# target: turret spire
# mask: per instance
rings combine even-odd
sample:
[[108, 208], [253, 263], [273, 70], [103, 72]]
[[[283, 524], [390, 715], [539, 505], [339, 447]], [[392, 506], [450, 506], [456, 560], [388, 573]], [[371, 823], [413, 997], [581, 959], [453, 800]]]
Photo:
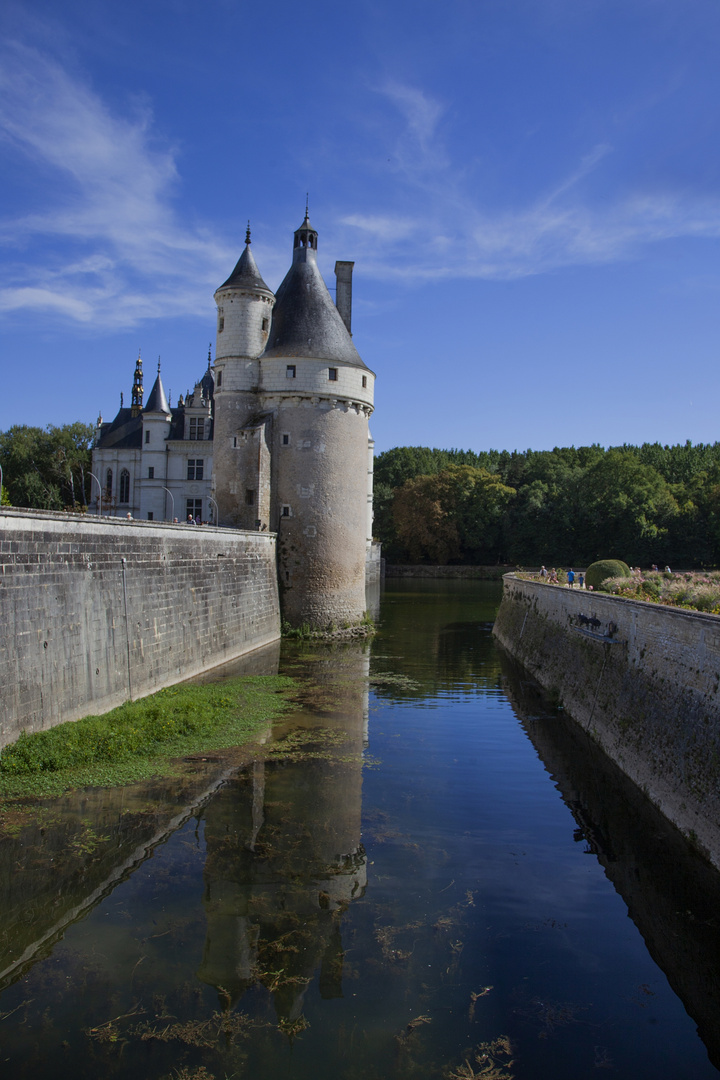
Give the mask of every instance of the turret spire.
[[131, 416], [138, 416], [142, 409], [144, 389], [143, 388], [143, 371], [142, 366], [141, 351], [139, 350], [138, 357], [135, 368], [131, 400]]
[[309, 219], [309, 213], [307, 197], [306, 202], [305, 217], [301, 225], [294, 233], [293, 261], [315, 261], [316, 257], [318, 238], [317, 232], [312, 226]]

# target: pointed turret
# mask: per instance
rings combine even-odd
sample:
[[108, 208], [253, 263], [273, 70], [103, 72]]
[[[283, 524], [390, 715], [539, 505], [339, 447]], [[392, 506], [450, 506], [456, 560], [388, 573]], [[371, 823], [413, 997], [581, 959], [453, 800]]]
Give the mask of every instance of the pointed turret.
[[158, 371], [157, 376], [152, 388], [147, 404], [143, 410], [143, 414], [154, 413], [159, 413], [167, 415], [169, 417], [171, 413], [167, 400], [160, 372], [160, 361], [158, 361]]
[[250, 249], [251, 241], [251, 232], [249, 222], [246, 232], [246, 245], [231, 275], [220, 287], [218, 292], [227, 288], [255, 289], [270, 293], [272, 293], [262, 278]]
[[[262, 352], [267, 341], [274, 295], [262, 278], [250, 249], [251, 243], [249, 222], [246, 234], [246, 245], [231, 275], [216, 291], [215, 296], [218, 312], [216, 355], [216, 364], [232, 358], [257, 358]], [[216, 388], [221, 388], [222, 376]]]
[[291, 267], [277, 292], [270, 336], [263, 358], [278, 357], [304, 357], [333, 361], [365, 369], [346, 325], [330, 295], [317, 265], [318, 232], [311, 225], [307, 208], [305, 218], [294, 234], [293, 259]]

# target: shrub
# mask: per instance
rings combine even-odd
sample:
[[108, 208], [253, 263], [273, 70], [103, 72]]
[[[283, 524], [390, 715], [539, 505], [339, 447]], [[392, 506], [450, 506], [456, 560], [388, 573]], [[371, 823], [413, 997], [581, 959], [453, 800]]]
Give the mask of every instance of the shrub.
[[585, 577], [586, 585], [590, 586], [594, 589], [602, 588], [602, 583], [607, 579], [611, 578], [630, 577], [631, 573], [629, 566], [621, 560], [607, 559], [597, 561], [593, 563], [587, 568]]

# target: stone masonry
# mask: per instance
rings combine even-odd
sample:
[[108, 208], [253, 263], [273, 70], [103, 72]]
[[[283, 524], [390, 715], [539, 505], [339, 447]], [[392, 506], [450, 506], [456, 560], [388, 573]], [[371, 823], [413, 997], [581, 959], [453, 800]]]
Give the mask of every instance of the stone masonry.
[[201, 527], [68, 516], [62, 513], [3, 509], [0, 513], [0, 592], [3, 616], [0, 626], [0, 747], [16, 739], [22, 730], [33, 731], [114, 707], [131, 697], [139, 697], [192, 676], [279, 638], [280, 628], [274, 535]]

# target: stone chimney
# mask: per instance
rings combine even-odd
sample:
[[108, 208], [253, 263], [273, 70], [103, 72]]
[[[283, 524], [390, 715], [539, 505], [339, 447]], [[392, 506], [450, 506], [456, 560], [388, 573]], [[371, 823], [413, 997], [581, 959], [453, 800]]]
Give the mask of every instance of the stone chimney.
[[348, 261], [336, 261], [335, 272], [337, 285], [336, 292], [336, 306], [350, 335], [351, 333], [352, 297], [352, 277], [354, 262]]

